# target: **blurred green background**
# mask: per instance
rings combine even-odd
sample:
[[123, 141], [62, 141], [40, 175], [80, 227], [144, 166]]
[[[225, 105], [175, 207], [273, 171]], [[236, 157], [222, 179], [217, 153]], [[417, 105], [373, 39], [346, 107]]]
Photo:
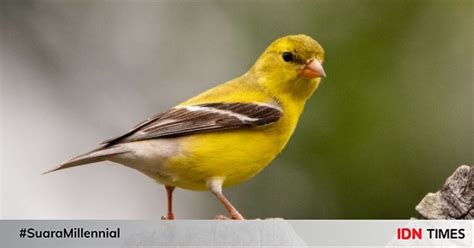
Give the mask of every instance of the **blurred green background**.
[[[164, 213], [165, 201], [163, 190], [144, 177], [124, 167], [88, 166], [45, 177], [38, 174], [71, 156], [94, 147], [97, 142], [120, 133], [142, 120], [208, 88], [245, 72], [270, 42], [281, 36], [300, 33], [308, 34], [320, 42], [326, 51], [325, 70], [328, 76], [308, 104], [295, 134], [282, 154], [260, 174], [250, 181], [225, 191], [228, 197], [247, 218], [283, 217], [289, 219], [381, 218], [386, 219], [418, 217], [414, 208], [426, 193], [436, 191], [458, 165], [473, 164], [473, 43], [473, 1], [396, 1], [271, 1], [128, 1], [108, 2], [76, 1], [71, 3], [55, 2], [1, 1], [2, 118], [3, 214], [4, 218], [157, 218]], [[180, 191], [176, 192], [177, 216], [183, 218], [209, 218], [224, 211], [211, 194]]]

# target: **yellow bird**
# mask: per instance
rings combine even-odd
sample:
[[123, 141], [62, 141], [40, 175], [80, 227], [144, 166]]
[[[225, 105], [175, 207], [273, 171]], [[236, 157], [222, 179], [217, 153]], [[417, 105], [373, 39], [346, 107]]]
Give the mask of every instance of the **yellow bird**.
[[123, 135], [102, 142], [98, 148], [73, 158], [46, 173], [79, 165], [108, 160], [136, 169], [165, 186], [168, 199], [168, 212], [165, 219], [174, 219], [172, 208], [172, 194], [175, 187], [198, 191], [210, 191], [222, 202], [232, 219], [244, 219], [241, 215], [222, 193], [222, 188], [231, 186], [252, 178], [268, 165], [284, 148], [295, 129], [306, 102], [318, 87], [321, 79], [325, 74], [322, 65], [324, 58], [323, 48], [311, 37], [304, 35], [291, 35], [277, 39], [266, 49], [249, 71], [237, 78], [217, 86], [170, 109], [142, 122]]

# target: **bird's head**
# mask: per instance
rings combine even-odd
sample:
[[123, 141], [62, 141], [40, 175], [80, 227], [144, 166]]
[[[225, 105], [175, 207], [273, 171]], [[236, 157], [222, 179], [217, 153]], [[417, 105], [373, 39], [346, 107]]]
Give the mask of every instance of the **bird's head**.
[[311, 96], [319, 84], [321, 78], [326, 76], [322, 65], [324, 58], [324, 51], [318, 42], [306, 35], [290, 35], [278, 39], [271, 44], [263, 53], [249, 72], [249, 74], [257, 78], [258, 82], [272, 94], [278, 97], [282, 95], [294, 98], [305, 100]]

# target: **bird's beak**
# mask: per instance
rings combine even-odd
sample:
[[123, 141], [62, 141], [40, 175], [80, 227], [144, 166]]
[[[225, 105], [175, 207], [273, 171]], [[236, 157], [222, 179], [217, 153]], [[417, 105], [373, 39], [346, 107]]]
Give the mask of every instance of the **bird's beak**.
[[320, 78], [320, 77], [325, 78], [326, 76], [325, 72], [320, 62], [316, 59], [311, 59], [313, 60], [308, 61], [301, 71], [301, 74], [305, 77], [309, 79]]

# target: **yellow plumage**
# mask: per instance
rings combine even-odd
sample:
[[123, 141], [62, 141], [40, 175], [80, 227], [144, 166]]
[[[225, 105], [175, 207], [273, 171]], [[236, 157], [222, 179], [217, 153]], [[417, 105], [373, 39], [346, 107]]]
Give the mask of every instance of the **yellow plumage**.
[[[174, 218], [171, 209], [171, 192], [176, 187], [194, 190], [211, 190], [227, 208], [232, 218], [243, 218], [221, 193], [221, 187], [231, 186], [252, 178], [269, 164], [284, 148], [295, 129], [306, 102], [318, 87], [321, 77], [326, 76], [321, 66], [324, 58], [324, 52], [320, 45], [307, 35], [294, 35], [281, 38], [272, 43], [258, 59], [251, 69], [242, 76], [222, 84], [180, 104], [170, 111], [144, 122], [128, 133], [103, 143], [103, 147], [72, 159], [54, 170], [105, 160], [117, 162], [138, 170], [167, 186], [169, 206], [168, 218]], [[209, 105], [216, 102], [219, 106]], [[201, 121], [196, 115], [203, 116]], [[238, 105], [240, 109], [232, 109]], [[264, 113], [271, 113], [265, 117]]]
[[302, 56], [306, 56], [308, 60], [314, 57], [322, 62], [324, 54], [322, 49], [314, 40], [307, 36], [301, 35], [281, 38], [273, 43], [264, 53], [250, 70], [249, 72], [238, 78], [224, 83], [180, 104], [182, 106], [213, 102], [240, 102], [267, 103], [278, 102], [283, 110], [283, 116], [278, 122], [268, 126], [198, 134], [182, 137], [179, 142], [182, 143], [182, 154], [169, 159], [165, 167], [179, 179], [173, 182], [165, 182], [170, 185], [193, 190], [207, 190], [206, 182], [209, 177], [222, 178], [224, 187], [231, 186], [251, 178], [267, 166], [282, 150], [291, 136], [303, 111], [306, 101], [318, 87], [320, 78], [309, 79], [298, 77], [298, 69], [280, 60], [280, 56], [267, 56], [273, 54], [280, 54], [285, 51], [299, 51]]

